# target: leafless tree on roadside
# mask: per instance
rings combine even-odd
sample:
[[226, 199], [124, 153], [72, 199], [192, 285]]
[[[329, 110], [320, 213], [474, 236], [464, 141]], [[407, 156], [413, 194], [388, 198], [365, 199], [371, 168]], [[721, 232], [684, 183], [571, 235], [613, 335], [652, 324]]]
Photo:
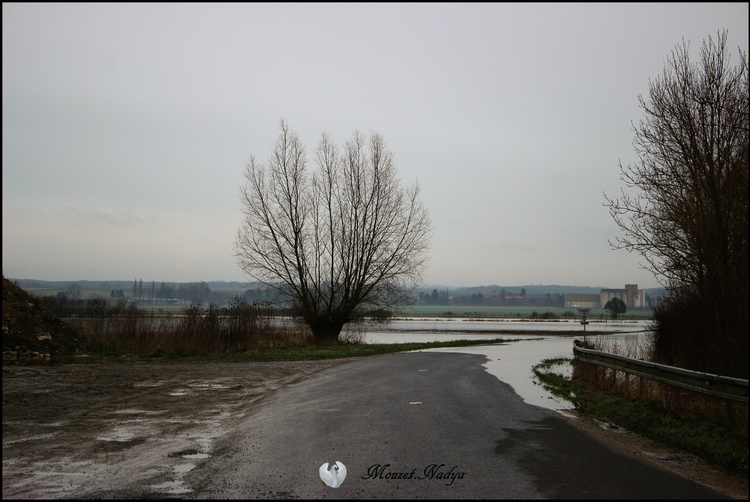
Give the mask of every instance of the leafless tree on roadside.
[[[638, 97], [645, 116], [635, 128], [634, 146], [640, 161], [626, 167], [620, 166], [621, 178], [628, 189], [616, 197], [605, 197], [610, 214], [625, 235], [609, 243], [613, 248], [639, 252], [644, 257], [651, 272], [672, 294], [674, 302], [695, 307], [678, 309], [686, 315], [702, 316], [703, 321], [693, 324], [703, 330], [702, 340], [694, 345], [694, 350], [708, 350], [716, 353], [739, 350], [747, 354], [748, 255], [748, 62], [746, 53], [739, 51], [739, 66], [731, 66], [726, 31], [703, 43], [698, 64], [690, 62], [688, 43], [676, 47], [667, 59], [662, 76], [649, 81], [649, 98]], [[743, 362], [747, 373], [747, 355]]]
[[386, 309], [404, 302], [420, 283], [431, 236], [429, 212], [419, 199], [419, 185], [401, 187], [393, 157], [380, 134], [372, 134], [368, 139], [356, 131], [341, 151], [326, 134], [322, 135], [316, 151], [316, 171], [308, 170], [305, 148], [298, 137], [282, 119], [279, 136], [271, 157], [264, 165], [252, 155], [245, 168], [245, 182], [240, 191], [244, 217], [235, 240], [235, 252], [240, 268], [254, 279], [279, 290], [289, 297], [317, 340], [324, 341], [335, 340], [346, 323], [381, 309]]

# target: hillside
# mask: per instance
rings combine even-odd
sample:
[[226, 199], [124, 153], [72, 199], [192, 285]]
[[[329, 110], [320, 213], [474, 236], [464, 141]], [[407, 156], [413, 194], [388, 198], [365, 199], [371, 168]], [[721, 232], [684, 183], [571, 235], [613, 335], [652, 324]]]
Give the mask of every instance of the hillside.
[[[429, 294], [435, 289], [442, 291], [448, 290], [454, 295], [470, 295], [475, 293], [490, 294], [496, 294], [501, 290], [518, 293], [523, 289], [528, 294], [597, 294], [602, 290], [603, 286], [552, 285], [538, 284], [507, 286], [500, 285], [464, 286], [459, 287], [436, 284], [426, 284], [418, 288], [417, 293], [421, 292]], [[108, 296], [111, 290], [122, 290], [129, 295], [133, 290], [134, 281], [112, 280], [93, 281], [89, 280], [67, 281], [49, 281], [33, 279], [11, 279], [17, 284], [32, 293], [51, 294], [65, 290], [73, 283], [80, 286], [81, 291], [93, 293], [97, 293], [101, 296]], [[259, 283], [232, 281], [204, 281], [212, 292], [224, 292], [232, 294], [241, 293], [247, 290], [260, 287]], [[666, 294], [665, 288], [644, 288], [649, 294], [659, 296]], [[176, 289], [182, 283], [174, 282], [166, 282], [167, 285]], [[153, 281], [144, 281], [145, 287], [150, 287]], [[153, 283], [158, 288], [162, 281], [157, 281]]]
[[57, 354], [69, 354], [75, 352], [79, 345], [77, 333], [60, 319], [53, 316], [39, 305], [38, 301], [19, 286], [3, 277], [3, 297], [2, 301], [3, 321], [3, 359], [9, 358], [12, 354], [36, 352], [53, 356]]

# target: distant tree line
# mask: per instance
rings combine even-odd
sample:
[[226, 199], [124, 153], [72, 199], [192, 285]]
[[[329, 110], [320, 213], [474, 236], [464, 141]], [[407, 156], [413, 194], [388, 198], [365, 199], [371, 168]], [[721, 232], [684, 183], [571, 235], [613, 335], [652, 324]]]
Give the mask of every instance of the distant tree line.
[[[186, 283], [167, 283], [162, 281], [157, 288], [156, 281], [152, 281], [144, 286], [143, 279], [134, 280], [132, 288], [132, 299], [176, 299], [182, 302], [189, 302], [190, 304], [199, 305], [205, 303], [209, 303], [213, 300], [211, 289], [205, 281]], [[227, 299], [222, 298], [223, 302]]]
[[[105, 298], [74, 299], [56, 295], [47, 295], [38, 297], [39, 303], [49, 312], [55, 316], [62, 318], [112, 318], [142, 316], [149, 316], [153, 314], [154, 310], [142, 308], [124, 298], [120, 298], [115, 302], [109, 301]], [[181, 313], [199, 313], [204, 311], [217, 315], [234, 315], [242, 309], [252, 309], [255, 315], [270, 315], [278, 313], [261, 302], [245, 302], [242, 297], [237, 297], [223, 306], [213, 303], [209, 303], [204, 307], [194, 304], [185, 306]]]
[[432, 293], [420, 292], [417, 298], [417, 304], [428, 305], [486, 306], [511, 306], [532, 305], [537, 306], [560, 307], [564, 306], [564, 296], [560, 294], [554, 294], [548, 293], [544, 294], [528, 295], [524, 288], [517, 292], [501, 288], [492, 293], [474, 292], [470, 294], [452, 294], [449, 289], [443, 290], [433, 289]]
[[[157, 286], [156, 280], [146, 284], [142, 279], [135, 279], [130, 292], [130, 299], [142, 300], [147, 299], [176, 299], [183, 303], [197, 305], [213, 303], [218, 304], [224, 304], [232, 300], [235, 295], [230, 293], [213, 292], [205, 281], [185, 283], [168, 283], [163, 281]], [[55, 295], [58, 299], [75, 301], [83, 298], [81, 283], [73, 282], [66, 289], [60, 291]], [[109, 295], [110, 299], [129, 299], [123, 289], [112, 289]]]

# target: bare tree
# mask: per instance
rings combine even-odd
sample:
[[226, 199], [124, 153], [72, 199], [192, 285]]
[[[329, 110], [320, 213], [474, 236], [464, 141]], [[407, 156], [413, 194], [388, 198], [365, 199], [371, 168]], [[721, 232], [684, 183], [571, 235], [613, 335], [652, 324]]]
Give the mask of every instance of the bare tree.
[[681, 301], [697, 302], [705, 307], [700, 315], [713, 320], [700, 324], [706, 332], [703, 341], [710, 343], [712, 338], [723, 339], [721, 350], [741, 350], [742, 342], [747, 350], [748, 250], [748, 56], [740, 50], [740, 65], [731, 67], [726, 31], [703, 43], [698, 64], [691, 63], [688, 43], [677, 46], [668, 58], [662, 75], [649, 82], [649, 100], [639, 96], [639, 103], [646, 116], [635, 129], [634, 146], [640, 161], [627, 167], [620, 166], [621, 177], [629, 191], [622, 190], [619, 197], [610, 198], [605, 194], [605, 205], [624, 235], [609, 243], [612, 247], [640, 253], [648, 264], [646, 268]]
[[240, 191], [244, 217], [235, 241], [235, 252], [241, 269], [256, 280], [280, 291], [290, 298], [317, 340], [335, 340], [346, 323], [376, 311], [403, 303], [420, 283], [431, 233], [431, 225], [428, 211], [420, 201], [418, 184], [403, 188], [398, 178], [393, 156], [380, 135], [372, 134], [368, 139], [356, 132], [341, 151], [326, 134], [322, 135], [316, 151], [316, 171], [308, 170], [305, 149], [299, 138], [282, 120], [278, 139], [271, 157], [265, 165], [251, 155], [244, 172], [246, 180]]

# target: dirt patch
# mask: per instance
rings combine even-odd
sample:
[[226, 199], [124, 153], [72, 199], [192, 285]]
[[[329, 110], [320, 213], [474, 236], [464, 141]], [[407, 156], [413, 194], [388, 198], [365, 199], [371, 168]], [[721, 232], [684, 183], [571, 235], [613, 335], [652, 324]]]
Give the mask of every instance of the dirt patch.
[[191, 491], [181, 482], [181, 477], [202, 462], [210, 462], [215, 440], [233, 429], [265, 397], [282, 386], [299, 380], [342, 361], [310, 361], [267, 363], [247, 362], [224, 362], [133, 361], [81, 364], [23, 366], [3, 365], [3, 499], [99, 498], [104, 494], [130, 494], [136, 498], [160, 498], [185, 495]]

